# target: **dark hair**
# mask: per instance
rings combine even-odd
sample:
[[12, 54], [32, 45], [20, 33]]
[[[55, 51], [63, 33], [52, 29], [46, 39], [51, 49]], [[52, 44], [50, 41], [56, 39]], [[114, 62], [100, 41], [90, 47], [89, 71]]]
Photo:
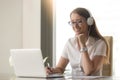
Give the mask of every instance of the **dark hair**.
[[72, 13], [76, 13], [80, 15], [81, 16], [85, 17], [86, 21], [87, 19], [87, 18], [91, 16], [87, 9], [83, 8], [77, 8], [73, 10], [70, 15], [70, 17]]

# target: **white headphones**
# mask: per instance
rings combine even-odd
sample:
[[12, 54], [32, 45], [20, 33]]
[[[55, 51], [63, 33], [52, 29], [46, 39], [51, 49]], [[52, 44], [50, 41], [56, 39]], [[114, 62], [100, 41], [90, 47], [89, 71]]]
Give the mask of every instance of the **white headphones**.
[[90, 27], [92, 24], [93, 26], [94, 20], [89, 10], [85, 9], [89, 12], [90, 16], [90, 17], [87, 18], [87, 23]]
[[93, 17], [89, 17], [88, 19], [87, 17], [87, 23], [89, 26], [93, 25], [94, 22]]

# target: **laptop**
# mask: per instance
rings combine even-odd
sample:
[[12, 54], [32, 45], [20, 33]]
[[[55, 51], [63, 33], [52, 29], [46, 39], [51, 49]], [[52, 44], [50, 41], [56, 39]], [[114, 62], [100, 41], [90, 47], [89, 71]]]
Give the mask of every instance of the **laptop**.
[[55, 74], [47, 75], [44, 65], [43, 60], [42, 53], [40, 49], [12, 49], [11, 48], [10, 53], [12, 60], [14, 71], [16, 76], [19, 77], [34, 77], [32, 78], [36, 77], [49, 78], [53, 78], [58, 77], [56, 78], [60, 77], [64, 77], [63, 74]]

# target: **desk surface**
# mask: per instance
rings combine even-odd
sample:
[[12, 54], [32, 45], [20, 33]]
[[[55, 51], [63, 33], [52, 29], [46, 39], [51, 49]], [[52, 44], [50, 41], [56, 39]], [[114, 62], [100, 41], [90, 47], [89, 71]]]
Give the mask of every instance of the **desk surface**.
[[120, 77], [100, 77], [96, 76], [92, 77], [93, 76], [80, 77], [76, 77], [66, 76], [63, 78], [51, 78], [47, 79], [43, 78], [18, 78], [13, 75], [4, 74], [0, 74], [0, 80], [119, 80], [120, 78]]

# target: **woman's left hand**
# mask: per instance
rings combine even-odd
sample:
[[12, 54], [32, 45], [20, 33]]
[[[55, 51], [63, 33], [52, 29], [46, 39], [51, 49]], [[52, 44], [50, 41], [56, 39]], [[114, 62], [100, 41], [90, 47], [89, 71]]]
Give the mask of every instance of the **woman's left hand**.
[[78, 38], [79, 44], [81, 47], [85, 46], [86, 40], [86, 38], [84, 34], [80, 34], [76, 37]]

